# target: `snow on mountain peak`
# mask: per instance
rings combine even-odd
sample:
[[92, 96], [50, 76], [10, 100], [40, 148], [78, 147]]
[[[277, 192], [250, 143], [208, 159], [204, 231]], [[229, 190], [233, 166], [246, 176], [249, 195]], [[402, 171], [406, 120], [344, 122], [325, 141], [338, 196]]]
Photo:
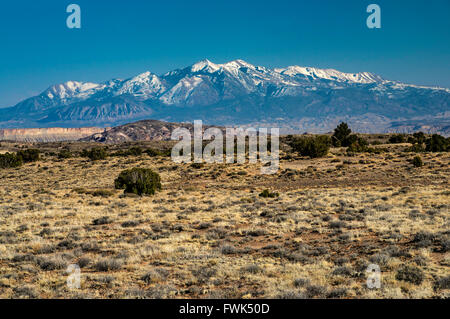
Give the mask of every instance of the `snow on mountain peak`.
[[146, 72], [140, 74], [132, 78], [137, 80], [140, 79], [146, 79], [150, 77], [152, 73], [150, 71], [146, 71]]
[[57, 98], [62, 100], [71, 98], [77, 96], [89, 95], [89, 93], [97, 89], [101, 88], [101, 85], [95, 83], [87, 82], [68, 81], [68, 82], [63, 83], [51, 86], [44, 93], [48, 98], [52, 99]]
[[366, 84], [380, 82], [384, 81], [382, 78], [374, 74], [368, 72], [356, 73], [346, 73], [338, 71], [334, 69], [322, 69], [310, 67], [290, 66], [286, 68], [278, 68], [273, 71], [283, 75], [292, 76], [290, 77], [299, 76], [304, 76], [309, 77], [313, 79], [322, 79], [343, 82]]
[[165, 88], [158, 76], [148, 71], [143, 73], [124, 81], [120, 84], [118, 89], [116, 90], [115, 95], [128, 94], [134, 94], [132, 95], [148, 98], [165, 90]]
[[145, 72], [138, 75], [128, 79], [124, 81], [124, 83], [131, 84], [145, 84], [150, 82], [157, 76], [148, 71]]
[[207, 59], [205, 59], [196, 63], [191, 66], [191, 72], [198, 72], [202, 71], [204, 72], [213, 73], [219, 70], [221, 66], [214, 63], [213, 63]]
[[228, 70], [238, 70], [243, 67], [253, 70], [257, 68], [253, 65], [243, 60], [239, 59], [222, 64], [221, 66], [225, 69]]
[[233, 66], [246, 67], [255, 68], [255, 66], [241, 59], [237, 59], [226, 63], [224, 64], [228, 66]]
[[40, 96], [50, 100], [48, 105], [67, 105], [71, 103], [88, 99], [94, 96], [98, 98], [129, 94], [141, 100], [154, 99], [169, 105], [180, 105], [184, 103], [191, 103], [199, 105], [215, 102], [220, 98], [231, 98], [249, 93], [267, 94], [268, 90], [276, 96], [289, 95], [297, 95], [302, 90], [315, 90], [323, 87], [336, 89], [340, 89], [354, 85], [370, 85], [370, 89], [381, 93], [390, 89], [407, 89], [415, 87], [391, 81], [386, 81], [374, 74], [368, 72], [354, 73], [346, 73], [331, 69], [322, 69], [310, 67], [292, 66], [274, 69], [253, 65], [243, 60], [238, 59], [221, 64], [217, 64], [205, 59], [186, 68], [173, 71], [160, 76], [154, 74], [148, 71], [133, 77], [123, 80], [117, 79], [108, 81], [101, 84], [71, 81], [53, 86], [43, 92]]
[[186, 77], [182, 79], [174, 86], [160, 97], [161, 101], [167, 104], [178, 104], [182, 103], [187, 100], [195, 89], [202, 85], [203, 81], [202, 76], [194, 76], [190, 77]]
[[[425, 87], [385, 80], [369, 72], [346, 73], [335, 70], [296, 66], [277, 69], [251, 64], [239, 59], [221, 64], [217, 64], [205, 59], [192, 65], [159, 76], [148, 71], [130, 78], [110, 80], [99, 84], [71, 81], [52, 86], [40, 94], [25, 100], [1, 114], [4, 125], [19, 123], [30, 127], [41, 123], [45, 125], [109, 125], [149, 116], [160, 118], [184, 121], [194, 118], [203, 118], [222, 123], [242, 123], [255, 121], [259, 123], [279, 123], [288, 127], [311, 125], [319, 129], [324, 129], [323, 121], [338, 118], [359, 118], [364, 126], [378, 120], [377, 125], [385, 130], [387, 121], [401, 122], [401, 118], [417, 120], [422, 126], [422, 116], [438, 116], [444, 128], [446, 118], [441, 115], [448, 110], [450, 89]], [[408, 127], [416, 124], [405, 122]]]
[[240, 59], [235, 60], [222, 64], [217, 64], [212, 62], [207, 59], [198, 62], [194, 64], [190, 68], [191, 72], [195, 73], [197, 72], [201, 72], [214, 73], [220, 70], [225, 70], [231, 73], [235, 74], [240, 68], [245, 67], [251, 69], [256, 69], [255, 66]]

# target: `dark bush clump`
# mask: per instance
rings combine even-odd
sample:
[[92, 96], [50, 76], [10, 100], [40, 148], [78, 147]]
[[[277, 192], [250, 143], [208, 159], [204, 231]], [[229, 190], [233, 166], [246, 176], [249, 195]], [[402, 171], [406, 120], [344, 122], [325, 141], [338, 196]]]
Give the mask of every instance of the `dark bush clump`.
[[342, 228], [346, 226], [345, 222], [339, 221], [332, 221], [331, 223], [330, 221], [329, 227], [333, 229], [338, 229]]
[[413, 163], [414, 167], [422, 167], [424, 164], [420, 156], [415, 156], [412, 160], [412, 165]]
[[103, 216], [103, 217], [93, 220], [93, 225], [103, 225], [112, 223], [112, 219], [111, 218], [107, 216]]
[[221, 250], [220, 248], [222, 254], [227, 255], [234, 254], [238, 252], [238, 248], [237, 250], [234, 246], [227, 245], [225, 245], [221, 247]]
[[202, 163], [192, 163], [190, 166], [195, 169], [200, 169], [205, 165]]
[[120, 156], [124, 157], [129, 156], [138, 156], [142, 155], [143, 151], [141, 148], [136, 146], [137, 147], [132, 147], [126, 150], [120, 150], [111, 154], [111, 156]]
[[405, 143], [407, 140], [405, 135], [403, 134], [395, 134], [390, 137], [388, 141], [389, 141], [390, 144], [394, 144]]
[[418, 268], [413, 266], [407, 266], [405, 265], [398, 270], [396, 275], [396, 279], [399, 280], [409, 282], [416, 285], [420, 285], [423, 281], [424, 279], [424, 275], [422, 271]]
[[427, 140], [426, 141], [426, 151], [431, 152], [445, 152], [450, 150], [450, 140], [448, 137], [447, 139], [442, 136], [437, 134], [433, 134], [431, 138]]
[[349, 135], [342, 143], [342, 146], [347, 147], [351, 146], [353, 144], [358, 142], [359, 138], [356, 134], [351, 134], [353, 135]]
[[316, 158], [323, 157], [327, 155], [331, 145], [331, 137], [324, 135], [320, 136], [310, 137], [302, 137], [294, 139], [291, 144], [292, 149], [296, 152], [303, 156], [308, 156], [312, 158]]
[[309, 279], [299, 278], [294, 280], [294, 286], [298, 288], [300, 287], [304, 287], [310, 284], [310, 280]]
[[108, 155], [105, 149], [104, 148], [96, 147], [88, 151], [89, 150], [83, 150], [83, 151], [80, 156], [87, 157], [93, 161], [106, 159]]
[[121, 226], [125, 228], [128, 227], [135, 227], [139, 225], [140, 223], [139, 221], [133, 220], [129, 220], [131, 221], [126, 221], [121, 224]]
[[150, 148], [146, 150], [145, 153], [146, 153], [151, 157], [155, 157], [161, 155], [161, 152], [155, 149]]
[[57, 157], [60, 159], [65, 159], [70, 158], [74, 155], [68, 150], [64, 150], [66, 149], [62, 150], [58, 153]]
[[143, 151], [140, 147], [134, 146], [136, 147], [130, 147], [132, 148], [128, 149], [128, 154], [134, 156], [138, 156], [142, 155]]
[[413, 144], [416, 143], [421, 144], [425, 143], [426, 137], [424, 133], [422, 132], [416, 132], [415, 134], [414, 132], [412, 139], [413, 137]]
[[95, 270], [103, 272], [114, 270], [118, 270], [122, 267], [123, 263], [121, 260], [110, 258], [106, 258], [97, 262], [94, 266]]
[[29, 149], [25, 150], [21, 150], [17, 152], [17, 156], [22, 158], [23, 162], [26, 163], [34, 162], [39, 160], [39, 157], [40, 151], [36, 149]]
[[326, 287], [322, 286], [314, 285], [311, 285], [307, 286], [305, 291], [306, 297], [310, 299], [313, 298], [322, 298], [326, 295], [327, 291]]
[[425, 152], [426, 148], [425, 150], [424, 144], [426, 141], [426, 137], [424, 133], [422, 132], [417, 132], [410, 136], [408, 137], [407, 141], [413, 145], [411, 147], [406, 150], [410, 152], [420, 153]]
[[347, 149], [347, 152], [353, 153], [357, 153], [364, 152], [368, 150], [368, 143], [364, 138], [358, 137], [355, 135], [351, 135], [356, 137], [352, 138], [351, 139], [351, 143]]
[[447, 277], [443, 277], [436, 280], [434, 284], [434, 288], [435, 290], [448, 289], [446, 290], [450, 289], [450, 276], [445, 276]]
[[23, 159], [15, 154], [11, 153], [6, 153], [4, 154], [0, 154], [0, 168], [13, 168], [21, 166], [23, 163]]
[[327, 293], [327, 298], [335, 299], [342, 298], [346, 296], [347, 296], [348, 290], [347, 288], [336, 288]]
[[161, 185], [160, 178], [159, 174], [154, 172], [150, 169], [138, 168], [133, 168], [121, 172], [117, 179], [115, 181], [115, 187], [118, 189], [125, 189], [124, 193], [133, 193], [139, 195], [147, 194], [148, 195], [153, 195], [157, 190], [161, 190]]
[[171, 155], [171, 149], [169, 149], [161, 151], [156, 149], [150, 148], [145, 151], [145, 153], [146, 153], [151, 157], [161, 156], [170, 157]]
[[36, 291], [34, 287], [27, 285], [26, 286], [16, 287], [13, 290], [16, 296], [21, 297], [26, 297], [31, 299], [35, 299], [39, 298], [39, 294]]
[[275, 192], [270, 192], [270, 191], [266, 189], [267, 190], [265, 190], [259, 194], [260, 197], [267, 198], [274, 198], [279, 197], [279, 193]]
[[426, 232], [421, 231], [421, 232], [415, 234], [415, 235], [412, 241], [416, 246], [421, 247], [428, 247], [432, 246], [436, 238], [436, 237], [434, 234]]
[[53, 256], [51, 257], [40, 257], [35, 260], [35, 261], [39, 267], [43, 270], [48, 271], [54, 270], [61, 269], [65, 268], [67, 266], [67, 262], [60, 256]]

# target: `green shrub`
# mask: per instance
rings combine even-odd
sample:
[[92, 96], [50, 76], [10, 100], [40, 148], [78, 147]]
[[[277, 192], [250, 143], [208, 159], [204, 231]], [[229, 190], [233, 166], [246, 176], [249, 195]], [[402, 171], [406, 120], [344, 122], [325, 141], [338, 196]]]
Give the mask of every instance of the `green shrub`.
[[395, 134], [390, 137], [388, 141], [389, 141], [390, 144], [394, 144], [405, 143], [407, 140], [405, 135], [403, 134]]
[[146, 153], [151, 157], [155, 157], [161, 155], [161, 152], [155, 149], [150, 148], [146, 150], [145, 153]]
[[334, 129], [334, 133], [332, 137], [332, 142], [333, 146], [339, 147], [342, 146], [347, 146], [349, 145], [344, 145], [342, 144], [346, 144], [346, 140], [350, 135], [352, 131], [351, 130], [348, 126], [348, 124], [344, 122], [342, 122]]
[[147, 194], [148, 195], [153, 195], [157, 190], [161, 190], [161, 185], [160, 178], [159, 174], [154, 172], [150, 169], [138, 168], [133, 168], [121, 172], [117, 179], [115, 181], [115, 187], [118, 189], [124, 189], [124, 193], [133, 193], [139, 195]]
[[134, 156], [138, 156], [142, 155], [143, 151], [140, 147], [134, 146], [136, 147], [130, 147], [132, 148], [128, 149], [128, 154]]
[[23, 162], [26, 163], [38, 161], [40, 156], [40, 151], [36, 149], [28, 149], [26, 150], [21, 150], [17, 152], [17, 156], [22, 158]]
[[3, 154], [0, 154], [0, 168], [13, 168], [21, 166], [23, 164], [23, 160], [22, 157], [20, 157], [13, 153], [7, 153]]
[[279, 197], [279, 193], [275, 192], [270, 192], [270, 191], [266, 189], [258, 195], [260, 196], [258, 197], [269, 198], [274, 198]]
[[166, 157], [170, 157], [171, 155], [171, 149], [162, 150], [162, 151], [156, 149], [150, 148], [145, 151], [150, 157], [162, 156]]
[[104, 148], [96, 147], [88, 151], [89, 150], [83, 150], [83, 151], [80, 156], [87, 157], [93, 161], [100, 160], [105, 160], [108, 155], [105, 149]]
[[413, 134], [413, 137], [414, 143], [412, 144], [416, 143], [421, 144], [425, 143], [426, 137], [424, 133], [422, 132], [417, 132]]
[[125, 157], [129, 155], [128, 150], [119, 150], [115, 152], [109, 154], [109, 156], [116, 157]]
[[352, 153], [357, 153], [364, 152], [368, 151], [368, 143], [365, 139], [360, 137], [356, 137], [356, 140], [351, 143], [347, 149], [347, 152]]
[[66, 149], [62, 150], [57, 154], [58, 159], [59, 158], [60, 159], [65, 159], [70, 158], [74, 155], [68, 150], [64, 150]]
[[348, 147], [352, 145], [353, 144], [358, 142], [360, 138], [355, 134], [351, 134], [353, 135], [349, 135], [342, 143], [343, 148], [344, 147]]
[[420, 156], [415, 156], [412, 160], [412, 165], [413, 163], [414, 167], [422, 167], [424, 165], [422, 160]]
[[296, 138], [292, 141], [291, 146], [293, 150], [303, 156], [308, 156], [314, 158], [323, 157], [327, 155], [331, 145], [331, 139], [329, 136], [321, 135], [322, 136], [308, 137], [304, 137]]
[[431, 152], [445, 152], [450, 150], [450, 141], [447, 137], [447, 139], [442, 136], [437, 134], [433, 134], [432, 137], [427, 140], [426, 141], [426, 151]]
[[123, 157], [130, 156], [138, 156], [142, 155], [143, 151], [140, 147], [132, 147], [126, 150], [119, 150], [109, 155], [112, 156], [119, 156]]

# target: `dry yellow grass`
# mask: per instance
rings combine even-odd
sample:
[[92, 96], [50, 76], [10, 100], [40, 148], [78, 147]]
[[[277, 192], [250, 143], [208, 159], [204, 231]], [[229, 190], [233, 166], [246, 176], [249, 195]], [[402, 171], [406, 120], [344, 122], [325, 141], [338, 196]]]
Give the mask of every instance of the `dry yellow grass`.
[[[259, 175], [259, 165], [238, 165], [208, 164], [198, 169], [186, 164], [178, 165], [163, 157], [111, 157], [104, 161], [92, 162], [84, 158], [58, 159], [48, 154], [40, 161], [14, 169], [0, 169], [0, 298], [279, 298], [420, 298], [449, 297], [449, 167], [450, 157], [448, 153], [421, 155], [426, 165], [418, 170], [407, 161], [414, 155], [401, 152], [396, 145], [389, 153], [359, 155], [349, 158], [336, 148], [327, 158], [282, 160], [279, 173], [272, 176]], [[121, 171], [132, 167], [149, 167], [161, 175], [163, 190], [152, 197], [124, 196], [121, 190], [114, 190], [114, 180]], [[368, 289], [366, 283], [366, 268], [373, 262], [381, 267], [381, 289]], [[66, 268], [68, 264], [79, 264], [81, 268], [81, 289], [69, 289], [66, 284], [67, 275]], [[406, 265], [419, 272], [423, 279], [420, 283], [399, 279], [398, 272]], [[257, 196], [266, 188], [281, 193], [279, 198], [264, 198]], [[2, 152], [12, 145], [3, 145]]]

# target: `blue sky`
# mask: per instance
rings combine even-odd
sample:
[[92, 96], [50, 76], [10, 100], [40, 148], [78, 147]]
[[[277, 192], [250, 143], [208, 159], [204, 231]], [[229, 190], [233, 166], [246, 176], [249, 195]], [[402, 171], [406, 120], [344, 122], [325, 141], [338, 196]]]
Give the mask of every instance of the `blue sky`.
[[[223, 0], [196, 1], [90, 0], [45, 0], [35, 1], [2, 1], [0, 9], [0, 107], [11, 106], [23, 99], [38, 94], [50, 85], [70, 80], [101, 82], [115, 77], [126, 78], [148, 70], [158, 74], [189, 65], [204, 58], [220, 63], [239, 58], [254, 64], [275, 67], [297, 65], [336, 69], [347, 72], [369, 71], [379, 74], [386, 78], [416, 84], [450, 87], [450, 18], [450, 1], [446, 0], [311, 0], [307, 1]], [[82, 29], [72, 31], [66, 27], [66, 6], [71, 3], [80, 4], [82, 11]], [[366, 7], [373, 2], [379, 4], [382, 11], [382, 29], [368, 30]]]

